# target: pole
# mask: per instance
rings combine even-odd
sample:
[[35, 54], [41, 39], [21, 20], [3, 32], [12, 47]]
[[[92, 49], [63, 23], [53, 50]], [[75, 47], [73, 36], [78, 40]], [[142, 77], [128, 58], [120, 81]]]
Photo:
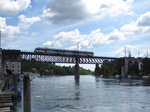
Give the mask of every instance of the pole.
[[23, 99], [24, 105], [24, 111], [22, 112], [31, 112], [31, 102], [30, 89], [30, 79], [28, 75], [26, 76], [24, 76], [23, 83], [24, 89], [23, 93], [24, 93]]
[[125, 58], [126, 56], [126, 45], [125, 47]]
[[77, 51], [79, 51], [79, 41], [77, 44]]

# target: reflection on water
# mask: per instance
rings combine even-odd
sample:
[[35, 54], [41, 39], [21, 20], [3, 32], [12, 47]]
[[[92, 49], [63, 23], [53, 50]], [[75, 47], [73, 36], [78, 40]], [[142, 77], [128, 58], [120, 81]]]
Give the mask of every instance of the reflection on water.
[[79, 80], [75, 80], [75, 98], [76, 100], [80, 100], [80, 84]]
[[[62, 76], [58, 77], [58, 76], [43, 77], [37, 78], [32, 81], [31, 94], [32, 102], [31, 100], [32, 108], [32, 112], [134, 112], [132, 111], [139, 112], [149, 112], [150, 108], [150, 81], [148, 80], [127, 80], [109, 79], [105, 79], [98, 77], [96, 77], [89, 75], [85, 76], [80, 76], [80, 81], [76, 81], [74, 80], [74, 76]], [[16, 112], [22, 112], [22, 104], [20, 101], [17, 106], [17, 108]]]

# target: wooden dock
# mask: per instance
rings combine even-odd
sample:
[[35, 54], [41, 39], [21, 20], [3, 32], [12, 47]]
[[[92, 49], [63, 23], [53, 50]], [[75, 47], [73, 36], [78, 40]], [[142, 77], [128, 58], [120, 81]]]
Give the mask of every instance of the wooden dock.
[[0, 92], [0, 112], [6, 112], [11, 110], [12, 107], [13, 109], [13, 98], [17, 97], [17, 94], [13, 92]]

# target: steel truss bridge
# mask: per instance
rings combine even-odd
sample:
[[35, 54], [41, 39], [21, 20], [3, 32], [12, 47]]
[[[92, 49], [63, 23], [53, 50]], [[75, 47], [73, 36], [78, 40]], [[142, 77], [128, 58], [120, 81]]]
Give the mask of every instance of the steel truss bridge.
[[38, 53], [32, 52], [26, 52], [18, 50], [3, 50], [2, 53], [2, 60], [4, 61], [8, 60], [13, 61], [36, 61], [41, 62], [58, 63], [76, 63], [78, 61], [79, 64], [101, 64], [105, 62], [106, 63], [108, 63], [114, 61], [119, 58], [110, 57], [106, 57], [92, 56], [83, 56], [67, 55], [47, 54]]

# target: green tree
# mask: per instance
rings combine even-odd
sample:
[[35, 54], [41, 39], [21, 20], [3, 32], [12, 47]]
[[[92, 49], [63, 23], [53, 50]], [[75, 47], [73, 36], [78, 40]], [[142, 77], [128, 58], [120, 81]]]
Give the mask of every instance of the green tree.
[[[53, 64], [41, 62], [31, 61], [23, 61], [22, 64], [22, 72], [33, 72], [33, 68], [36, 68], [38, 73], [45, 75], [71, 75], [75, 74], [75, 67], [73, 66], [74, 67], [68, 66], [70, 67], [63, 66], [63, 67]], [[89, 70], [83, 69], [85, 68], [80, 67], [80, 69], [79, 73], [82, 74], [90, 74], [93, 73]]]
[[129, 70], [128, 74], [133, 75], [138, 75], [139, 73], [138, 67], [138, 63], [136, 62], [133, 64], [132, 64]]
[[103, 73], [103, 76], [107, 78], [111, 76], [112, 75], [110, 66], [105, 64], [101, 66], [101, 71], [100, 69], [101, 73], [102, 75]]

